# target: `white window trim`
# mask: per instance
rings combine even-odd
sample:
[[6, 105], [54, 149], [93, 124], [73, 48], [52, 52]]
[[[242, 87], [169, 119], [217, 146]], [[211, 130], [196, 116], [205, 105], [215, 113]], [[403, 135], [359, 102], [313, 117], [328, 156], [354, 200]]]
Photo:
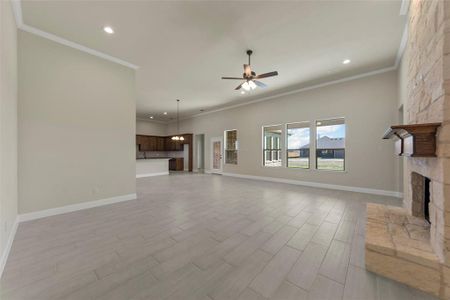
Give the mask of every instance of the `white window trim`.
[[[338, 117], [330, 117], [315, 119], [311, 121], [295, 121], [287, 122], [279, 124], [263, 125], [261, 127], [261, 146], [260, 165], [264, 168], [283, 168], [288, 170], [292, 170], [292, 172], [329, 172], [341, 174], [348, 173], [348, 166], [347, 162], [348, 156], [347, 145], [348, 135], [348, 125], [346, 116], [340, 116]], [[317, 121], [335, 120], [336, 119], [344, 119], [345, 129], [345, 140], [346, 142], [345, 147], [344, 170], [335, 170], [317, 169], [316, 145], [317, 141]], [[303, 123], [307, 123], [310, 122], [310, 163], [308, 169], [302, 168], [289, 168], [287, 165], [287, 148], [288, 150], [287, 128], [288, 124]], [[276, 126], [281, 126], [282, 134], [281, 136], [283, 140], [281, 142], [281, 159], [282, 163], [281, 166], [268, 166], [264, 165], [264, 145], [265, 141], [264, 130], [265, 127], [274, 127]]]
[[[238, 135], [238, 130], [236, 129], [226, 129], [225, 131], [224, 129], [223, 140], [223, 164], [226, 165], [226, 164], [231, 165], [238, 165], [239, 161], [239, 143], [237, 135]], [[227, 163], [227, 147], [226, 149], [227, 139], [226, 132], [228, 132], [229, 131], [236, 131], [236, 144], [237, 158], [236, 164]]]
[[[261, 142], [262, 140], [261, 146], [260, 165], [264, 168], [285, 168], [284, 164], [285, 156], [284, 151], [285, 153], [284, 147], [285, 141], [284, 134], [285, 130], [285, 129], [282, 122], [281, 124], [263, 125], [261, 127]], [[264, 128], [269, 127], [277, 127], [275, 126], [280, 126], [282, 131], [280, 136], [283, 140], [280, 141], [280, 148], [281, 148], [280, 152], [281, 162], [281, 166], [268, 166], [264, 164], [264, 158], [265, 154], [264, 149], [265, 137], [264, 132]]]
[[[328, 118], [325, 118], [315, 119], [313, 124], [314, 130], [314, 137], [313, 135], [314, 141], [314, 170], [317, 171], [322, 172], [343, 173], [348, 173], [347, 164], [347, 144], [348, 130], [347, 121], [346, 117], [332, 117]], [[345, 147], [344, 170], [337, 170], [317, 169], [316, 145], [317, 143], [317, 121], [323, 121], [334, 120], [337, 119], [344, 119], [345, 129]]]
[[[311, 122], [312, 121], [297, 121], [295, 122], [289, 122], [284, 124], [285, 134], [285, 150], [286, 160], [284, 166], [286, 169], [298, 171], [312, 171], [314, 170], [313, 165], [313, 163], [315, 167], [315, 159], [312, 159], [311, 154], [312, 156], [312, 148], [316, 149], [315, 148], [315, 144], [313, 139], [312, 141], [313, 134], [312, 136], [312, 127], [314, 127]], [[288, 167], [287, 153], [288, 147], [288, 139], [287, 135], [288, 131], [288, 128], [287, 128], [289, 124], [298, 124], [301, 123], [309, 123], [310, 133], [310, 147], [309, 164], [309, 168], [300, 168]], [[315, 151], [314, 154], [315, 156]]]

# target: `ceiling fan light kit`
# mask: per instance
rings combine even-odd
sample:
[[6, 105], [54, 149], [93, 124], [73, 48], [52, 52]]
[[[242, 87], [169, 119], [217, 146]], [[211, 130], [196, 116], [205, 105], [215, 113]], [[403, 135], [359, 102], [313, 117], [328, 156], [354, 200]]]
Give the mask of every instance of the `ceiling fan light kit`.
[[222, 77], [222, 79], [235, 80], [243, 80], [245, 81], [235, 88], [236, 91], [242, 89], [248, 92], [253, 90], [259, 87], [264, 88], [268, 86], [260, 81], [254, 79], [260, 79], [279, 75], [277, 71], [274, 71], [258, 75], [253, 71], [251, 69], [251, 56], [253, 52], [252, 50], [247, 50], [248, 60], [248, 64], [243, 65], [244, 69], [243, 78], [237, 77]]

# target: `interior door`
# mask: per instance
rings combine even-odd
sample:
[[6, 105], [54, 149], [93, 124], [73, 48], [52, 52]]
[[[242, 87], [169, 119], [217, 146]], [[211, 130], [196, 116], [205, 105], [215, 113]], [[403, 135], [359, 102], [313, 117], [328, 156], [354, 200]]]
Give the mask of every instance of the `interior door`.
[[220, 137], [216, 137], [218, 138], [212, 138], [211, 141], [211, 172], [213, 173], [220, 174], [222, 173], [223, 155], [222, 138]]

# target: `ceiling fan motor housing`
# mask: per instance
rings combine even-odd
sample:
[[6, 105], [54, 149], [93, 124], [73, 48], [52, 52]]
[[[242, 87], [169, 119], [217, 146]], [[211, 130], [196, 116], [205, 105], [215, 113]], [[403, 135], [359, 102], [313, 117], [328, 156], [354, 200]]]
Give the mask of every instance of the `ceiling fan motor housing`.
[[251, 72], [251, 76], [247, 76], [247, 74], [245, 73], [243, 73], [243, 78], [247, 78], [256, 76], [256, 73], [252, 71]]

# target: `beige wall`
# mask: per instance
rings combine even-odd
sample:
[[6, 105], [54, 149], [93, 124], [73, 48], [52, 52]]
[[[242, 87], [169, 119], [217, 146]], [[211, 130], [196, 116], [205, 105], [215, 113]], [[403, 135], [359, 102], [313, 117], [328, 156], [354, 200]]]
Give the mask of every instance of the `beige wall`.
[[168, 125], [159, 123], [148, 121], [140, 120], [136, 120], [136, 134], [148, 135], [165, 136], [167, 133], [167, 126]]
[[19, 213], [25, 213], [88, 201], [135, 193], [135, 106], [134, 71], [127, 68], [79, 51], [24, 32], [19, 32], [19, 208]]
[[[205, 115], [182, 121], [180, 131], [198, 134], [205, 133], [205, 160], [206, 170], [210, 169], [210, 141], [212, 137], [222, 136], [225, 129], [238, 129], [239, 150], [238, 165], [224, 165], [224, 172], [291, 179], [296, 180], [391, 191], [398, 191], [398, 177], [395, 169], [397, 165], [392, 141], [381, 140], [384, 131], [397, 119], [397, 71], [390, 72], [332, 85], [232, 109]], [[290, 169], [286, 168], [270, 168], [262, 166], [262, 126], [266, 125], [300, 121], [310, 121], [345, 116], [347, 127], [346, 156], [346, 171], [342, 172]], [[172, 123], [169, 127], [169, 134], [176, 132], [176, 125]]]
[[8, 1], [0, 1], [0, 104], [0, 208], [0, 258], [4, 252], [6, 243], [13, 227], [17, 214], [17, 108], [17, 30], [12, 12], [11, 3]]

